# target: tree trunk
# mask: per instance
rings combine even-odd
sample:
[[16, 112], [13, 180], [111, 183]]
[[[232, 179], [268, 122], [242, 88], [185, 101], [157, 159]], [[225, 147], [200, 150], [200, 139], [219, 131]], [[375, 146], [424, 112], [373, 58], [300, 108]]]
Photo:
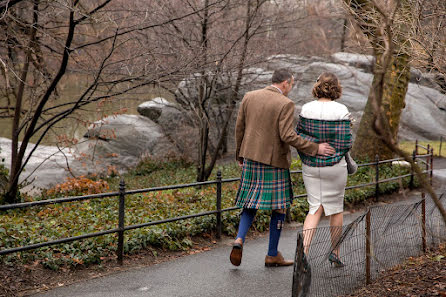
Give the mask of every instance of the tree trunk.
[[253, 14], [251, 6], [252, 5], [251, 0], [247, 0], [246, 5], [247, 10], [246, 13], [245, 28], [243, 45], [242, 52], [238, 65], [236, 83], [231, 95], [229, 107], [227, 111], [227, 116], [220, 135], [219, 140], [214, 153], [211, 159], [209, 166], [205, 169], [204, 174], [205, 181], [207, 180], [211, 174], [216, 162], [219, 152], [223, 148], [223, 144], [227, 139], [227, 132], [229, 124], [232, 118], [232, 115], [235, 109], [237, 100], [237, 96], [239, 92], [243, 76], [243, 71], [248, 51], [249, 42], [251, 35], [250, 36], [251, 21], [253, 16], [262, 4], [263, 3], [257, 3], [257, 6]]
[[[391, 67], [385, 69], [384, 78], [381, 93], [382, 91], [382, 100], [380, 108], [385, 117], [386, 125], [390, 130], [392, 139], [396, 144], [398, 135], [398, 131], [402, 110], [405, 106], [405, 97], [407, 92], [410, 75], [409, 56], [405, 52], [403, 48], [405, 35], [407, 29], [403, 26], [391, 28], [396, 32], [396, 37], [395, 48], [391, 58]], [[352, 10], [358, 24], [362, 31], [368, 38], [372, 46], [376, 60], [375, 61], [373, 85], [381, 74], [382, 65], [378, 64], [382, 62], [383, 51], [386, 47], [383, 34], [381, 30], [380, 25], [383, 21], [372, 2], [365, 0], [344, 0]], [[378, 153], [380, 159], [388, 159], [393, 157], [393, 153], [377, 135], [373, 129], [373, 122], [376, 117], [372, 103], [372, 99], [377, 90], [371, 89], [352, 150], [352, 155], [359, 160], [373, 160]], [[404, 14], [404, 4], [400, 13]]]
[[343, 22], [341, 40], [340, 47], [340, 51], [343, 52], [345, 51], [345, 45], [347, 34], [347, 28], [348, 24], [347, 22], [347, 18], [344, 18]]
[[[27, 148], [32, 137], [36, 131], [35, 130], [38, 121], [41, 117], [44, 107], [55, 90], [57, 85], [65, 73], [66, 71], [71, 50], [70, 48], [73, 40], [76, 23], [74, 20], [74, 11], [70, 11], [69, 18], [68, 32], [65, 44], [65, 48], [60, 66], [56, 75], [46, 90], [44, 95], [43, 95], [34, 112], [31, 120], [25, 130], [22, 142], [18, 151], [12, 161], [13, 166], [10, 172], [8, 188], [4, 199], [9, 202], [12, 201], [16, 202], [18, 190], [19, 177], [21, 172], [23, 171], [29, 158], [23, 162]], [[33, 21], [37, 22], [38, 0], [34, 0], [34, 8]], [[36, 37], [32, 37], [33, 33], [30, 40], [31, 40], [29, 48], [31, 49]], [[18, 130], [13, 132], [18, 134], [21, 129], [19, 126]], [[77, 1], [73, 3], [76, 5]], [[40, 143], [36, 143], [36, 146]]]
[[[404, 54], [392, 58], [392, 65], [385, 73], [382, 104], [382, 110], [386, 116], [391, 130], [394, 142], [397, 142], [399, 122], [402, 111], [405, 106], [405, 98], [407, 91], [410, 77], [409, 57]], [[376, 153], [382, 159], [389, 159], [393, 157], [393, 153], [377, 135], [372, 128], [373, 125], [374, 113], [370, 98], [370, 94], [359, 127], [352, 151], [352, 155], [356, 158], [362, 160], [374, 160]], [[380, 61], [380, 55], [377, 55], [377, 61]], [[373, 78], [375, 82], [376, 77]]]
[[200, 127], [199, 160], [199, 165], [197, 169], [197, 181], [200, 182], [204, 181], [207, 179], [205, 171], [206, 171], [206, 162], [208, 149], [209, 135], [209, 128], [207, 123], [207, 119], [203, 118], [202, 117]]
[[[19, 148], [20, 122], [25, 85], [27, 80], [32, 52], [36, 38], [36, 33], [37, 31], [36, 26], [32, 26], [28, 48], [26, 52], [25, 62], [21, 74], [19, 86], [16, 96], [16, 103], [11, 134], [11, 166], [7, 190], [5, 194], [5, 201], [8, 203], [13, 203], [17, 202], [18, 184], [18, 177], [21, 171], [23, 157], [20, 159]], [[32, 24], [37, 24], [38, 20], [38, 8], [39, 2], [38, 0], [34, 0], [33, 5], [33, 20]]]
[[[205, 181], [205, 177], [206, 161], [208, 151], [209, 131], [209, 125], [208, 118], [206, 114], [206, 103], [208, 99], [208, 86], [206, 76], [207, 75], [204, 68], [201, 72], [201, 77], [200, 79], [198, 105], [197, 104], [199, 120], [200, 140], [198, 144], [199, 148], [198, 157], [197, 178], [197, 182]], [[209, 0], [205, 0], [204, 5], [204, 13], [201, 25], [201, 33], [202, 61], [203, 65], [207, 64], [208, 56], [208, 35], [209, 11], [208, 7], [209, 3]]]

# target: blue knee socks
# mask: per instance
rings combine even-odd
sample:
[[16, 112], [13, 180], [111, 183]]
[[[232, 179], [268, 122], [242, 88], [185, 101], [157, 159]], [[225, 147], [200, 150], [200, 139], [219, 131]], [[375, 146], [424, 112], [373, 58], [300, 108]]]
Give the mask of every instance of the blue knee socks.
[[277, 256], [278, 251], [277, 250], [280, 237], [285, 217], [285, 214], [276, 212], [277, 211], [273, 211], [271, 215], [270, 226], [270, 236], [269, 241], [268, 256]]
[[244, 243], [246, 235], [253, 221], [257, 211], [257, 209], [252, 209], [244, 208], [240, 218], [239, 228], [238, 233], [236, 238], [241, 238]]

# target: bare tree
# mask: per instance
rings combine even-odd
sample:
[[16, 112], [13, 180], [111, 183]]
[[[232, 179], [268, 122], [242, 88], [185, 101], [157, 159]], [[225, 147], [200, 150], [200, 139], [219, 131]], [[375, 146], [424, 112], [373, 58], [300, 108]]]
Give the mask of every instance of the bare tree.
[[[198, 152], [197, 181], [206, 180], [210, 175], [218, 156], [226, 151], [226, 137], [236, 107], [236, 103], [242, 96], [240, 90], [245, 88], [249, 82], [249, 66], [264, 62], [269, 55], [280, 53], [304, 54], [329, 53], [340, 47], [335, 40], [337, 36], [332, 34], [327, 37], [320, 29], [326, 23], [339, 22], [339, 10], [333, 7], [329, 9], [332, 14], [322, 12], [330, 3], [307, 5], [306, 1], [282, 1], [278, 2], [264, 1], [228, 1], [226, 6], [209, 18], [205, 14], [199, 23], [203, 32], [207, 36], [201, 35], [202, 45], [200, 49], [203, 55], [202, 60], [204, 67], [200, 66], [201, 72], [196, 71], [200, 75], [193, 75], [189, 78], [192, 82], [186, 92], [175, 92], [176, 98], [185, 108], [189, 108], [194, 111], [200, 142]], [[217, 137], [213, 141], [209, 136], [210, 126], [217, 127]], [[319, 35], [318, 48], [311, 39]], [[313, 29], [315, 22], [319, 22], [319, 27]], [[226, 32], [224, 36], [217, 38], [222, 32]]]
[[272, 9], [270, 1], [248, 1], [232, 0], [210, 7], [210, 1], [186, 1], [190, 5], [194, 5], [195, 9], [202, 7], [209, 7], [193, 18], [182, 22], [172, 24], [171, 28], [165, 28], [162, 32], [167, 43], [176, 44], [179, 51], [179, 59], [189, 56], [193, 53], [199, 53], [194, 65], [186, 70], [190, 73], [181, 78], [183, 81], [179, 89], [173, 89], [166, 86], [175, 96], [176, 101], [180, 104], [183, 109], [191, 113], [193, 121], [198, 131], [197, 166], [197, 180], [202, 181], [207, 179], [210, 175], [218, 157], [226, 152], [228, 129], [233, 120], [234, 111], [238, 100], [242, 97], [241, 90], [243, 85], [247, 82], [246, 75], [249, 74], [248, 67], [263, 60], [277, 48], [271, 40], [264, 40], [272, 30], [277, 12]]
[[399, 33], [395, 29], [394, 25], [397, 20], [396, 16], [399, 10], [403, 10], [408, 8], [408, 0], [397, 0], [386, 2], [391, 4], [387, 9], [374, 1], [367, 2], [367, 9], [374, 12], [379, 15], [381, 22], [375, 26], [374, 30], [380, 30], [379, 41], [382, 46], [381, 53], [377, 58], [374, 73], [374, 78], [369, 96], [369, 103], [372, 109], [372, 118], [368, 129], [372, 128], [376, 135], [379, 141], [381, 141], [389, 151], [403, 157], [408, 163], [409, 161], [413, 170], [414, 170], [422, 185], [430, 195], [440, 212], [446, 224], [446, 212], [443, 206], [422, 172], [419, 166], [415, 164], [410, 155], [401, 150], [398, 146], [391, 123], [391, 119], [383, 108], [385, 104], [385, 96], [387, 80], [389, 79], [388, 74], [394, 67], [395, 53], [398, 53], [401, 45], [397, 43], [401, 40], [394, 35]]
[[[17, 197], [19, 177], [31, 156], [46, 134], [53, 129], [59, 122], [68, 117], [83, 118], [78, 112], [89, 104], [108, 99], [113, 100], [118, 96], [139, 88], [168, 80], [195, 61], [196, 56], [192, 55], [168, 67], [162, 65], [173, 52], [173, 48], [160, 49], [157, 43], [150, 43], [145, 33], [203, 12], [207, 7], [202, 7], [196, 10], [190, 7], [180, 12], [158, 17], [154, 21], [150, 15], [160, 2], [152, 0], [148, 8], [135, 11], [121, 9], [125, 6], [123, 0], [105, 0], [97, 2], [73, 0], [22, 0], [22, 1], [0, 1], [0, 62], [4, 80], [1, 90], [0, 116], [12, 118], [11, 138], [12, 142], [12, 158], [8, 185], [5, 197], [7, 202], [17, 202]], [[87, 77], [87, 84], [71, 102], [61, 103], [57, 100], [61, 95], [61, 81], [68, 73], [81, 73]], [[25, 153], [33, 136], [37, 139], [30, 153]], [[214, 0], [209, 7], [223, 1]]]
[[[175, 83], [199, 73], [195, 98], [176, 94], [177, 99], [184, 108], [192, 111], [200, 136], [198, 169], [197, 180], [207, 179], [219, 155], [225, 151], [229, 125], [244, 82], [245, 68], [256, 63], [271, 54], [292, 48], [280, 34], [287, 34], [292, 32], [301, 16], [294, 13], [299, 9], [289, 10], [289, 0], [281, 4], [269, 1], [205, 0], [133, 1], [135, 9], [123, 9], [125, 0], [105, 0], [98, 2], [75, 0], [20, 0], [0, 2], [0, 69], [4, 79], [1, 83], [0, 118], [11, 118], [12, 160], [6, 196], [8, 202], [16, 201], [19, 178], [30, 158], [47, 133], [61, 134], [63, 119], [72, 118], [87, 125], [81, 113], [91, 103], [117, 99], [121, 95], [146, 86], [160, 86], [175, 91]], [[73, 98], [63, 103], [58, 99], [65, 95], [63, 86], [68, 74], [78, 80], [81, 75], [86, 83]], [[210, 141], [210, 127], [215, 127], [217, 136]], [[36, 143], [31, 145], [31, 138]]]
[[[392, 66], [388, 70], [385, 82], [383, 103], [383, 110], [388, 118], [395, 142], [397, 140], [400, 115], [405, 106], [404, 98], [408, 87], [410, 72], [410, 68], [418, 68], [423, 74], [431, 73], [434, 88], [439, 85], [445, 90], [445, 58], [446, 46], [445, 37], [446, 33], [445, 14], [446, 2], [438, 0], [430, 1], [406, 0], [400, 2], [400, 7], [393, 17], [392, 29], [394, 32], [393, 36], [395, 44], [394, 56], [392, 60]], [[345, 0], [351, 13], [359, 28], [366, 36], [371, 49], [377, 60], [376, 64], [380, 61], [379, 57], [385, 48], [381, 38], [382, 30], [380, 26], [383, 17], [375, 7], [379, 7], [383, 10], [394, 5], [396, 1], [355, 1]], [[356, 157], [372, 159], [378, 153], [384, 157], [392, 157], [391, 153], [369, 128], [373, 119], [372, 113], [373, 109], [369, 99], [362, 118], [353, 150]], [[363, 46], [361, 52], [369, 50]]]
[[[381, 107], [388, 121], [395, 142], [397, 139], [398, 131], [401, 113], [405, 105], [405, 98], [410, 78], [409, 55], [408, 45], [409, 29], [406, 23], [411, 21], [411, 14], [407, 14], [410, 5], [409, 0], [398, 4], [399, 9], [394, 11], [392, 26], [394, 32], [395, 46], [396, 47], [392, 53], [391, 67], [386, 68], [382, 99], [383, 103]], [[374, 68], [381, 68], [382, 61], [381, 57], [384, 53], [385, 47], [382, 28], [383, 16], [379, 10], [390, 11], [400, 2], [392, 1], [381, 1], [378, 5], [376, 1], [354, 0], [345, 0], [350, 10], [362, 32], [367, 36], [376, 60]], [[373, 92], [370, 92], [369, 97], [359, 127], [354, 145], [352, 151], [355, 157], [361, 159], [373, 159], [378, 152], [381, 158], [391, 158], [393, 154], [370, 128], [373, 120], [373, 109], [371, 97]], [[377, 79], [376, 72], [373, 80]]]
[[414, 1], [411, 7], [411, 13], [414, 17], [414, 21], [410, 25], [410, 40], [412, 50], [411, 55], [411, 66], [419, 69], [423, 72], [432, 74], [432, 79], [442, 88], [439, 90], [446, 94], [446, 2], [438, 0], [427, 1], [423, 0]]

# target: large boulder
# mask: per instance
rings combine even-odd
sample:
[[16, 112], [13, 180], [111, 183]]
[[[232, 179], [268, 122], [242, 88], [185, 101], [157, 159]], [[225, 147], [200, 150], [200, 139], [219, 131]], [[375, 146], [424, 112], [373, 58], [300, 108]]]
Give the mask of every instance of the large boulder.
[[446, 135], [446, 110], [439, 107], [441, 102], [446, 102], [446, 96], [434, 89], [410, 83], [409, 86], [405, 101], [406, 105], [405, 109], [403, 110], [399, 132], [401, 139], [438, 140], [440, 136]]
[[[268, 58], [264, 65], [264, 75], [258, 75], [256, 86], [265, 86], [271, 83], [272, 70], [280, 68], [290, 68], [296, 75], [296, 84], [288, 96], [296, 103], [296, 117], [299, 113], [302, 105], [314, 99], [311, 94], [312, 88], [318, 76], [323, 72], [331, 72], [337, 75], [343, 87], [343, 94], [339, 101], [348, 107], [355, 121], [354, 129], [358, 128], [368, 97], [373, 78], [372, 69], [374, 57], [347, 53], [337, 53], [328, 58], [314, 57], [302, 57], [290, 55], [277, 55]], [[428, 74], [421, 74], [414, 70], [412, 78], [406, 97], [406, 107], [403, 111], [401, 121], [399, 134], [400, 140], [411, 140], [418, 139], [422, 140], [433, 139], [438, 139], [440, 135], [446, 135], [446, 96], [434, 88]]]
[[332, 55], [333, 62], [336, 63], [345, 65], [360, 69], [365, 72], [368, 73], [372, 73], [373, 71], [373, 67], [375, 60], [374, 56], [357, 54], [343, 52], [339, 52]]
[[[152, 100], [143, 103], [138, 107], [138, 111], [143, 116], [150, 117], [153, 113], [144, 112], [145, 107], [151, 108], [155, 105], [159, 112], [156, 121], [169, 141], [175, 146], [179, 153], [177, 157], [192, 161], [197, 161], [197, 149], [199, 145], [199, 130], [196, 123], [197, 119], [192, 111], [185, 108], [177, 104], [169, 102], [168, 104], [153, 104]], [[213, 144], [217, 143], [221, 127], [224, 124], [220, 122], [216, 123], [211, 121], [209, 136]], [[227, 114], [227, 108], [225, 104], [213, 104], [209, 110], [212, 115], [220, 114], [223, 119]], [[236, 113], [233, 113], [230, 123], [229, 131], [233, 131], [236, 117]], [[229, 133], [227, 136], [229, 146], [232, 148], [234, 143], [233, 138], [233, 133]], [[249, 69], [250, 73], [254, 73], [256, 69]], [[163, 102], [167, 102], [164, 98]]]
[[[39, 145], [33, 154], [20, 177], [19, 182], [26, 180], [25, 184], [27, 184], [23, 190], [31, 194], [37, 193], [41, 188], [49, 188], [59, 183], [64, 181], [66, 177], [70, 176], [67, 164], [71, 164], [75, 159], [69, 149], [60, 149], [54, 146]], [[0, 138], [1, 155], [5, 160], [5, 166], [9, 169], [11, 161], [11, 140], [6, 138]], [[34, 146], [31, 142], [26, 151], [25, 156], [29, 155]]]
[[[179, 154], [177, 157], [192, 160], [196, 153], [197, 141], [197, 129], [194, 129], [192, 113], [183, 109], [176, 104], [169, 102], [163, 98], [158, 98], [145, 102], [138, 106], [138, 112], [143, 116], [151, 119], [158, 124], [162, 132], [170, 143], [175, 147]], [[154, 112], [148, 111], [156, 109], [157, 115], [155, 120], [153, 116]]]
[[86, 135], [87, 140], [77, 145], [76, 150], [77, 155], [81, 156], [92, 165], [95, 170], [99, 168], [103, 170], [107, 169], [111, 166], [115, 166], [119, 170], [125, 170], [134, 166], [144, 157], [149, 157], [153, 159], [163, 159], [170, 156], [176, 155], [178, 152], [174, 145], [168, 140], [160, 126], [148, 118], [143, 116], [135, 115], [119, 115], [115, 117], [108, 117], [100, 121], [94, 123], [89, 129]]
[[164, 98], [158, 97], [143, 103], [138, 106], [137, 109], [138, 113], [150, 119], [155, 122], [158, 122], [158, 120], [162, 113], [163, 109], [165, 109], [172, 106], [172, 104]]
[[[173, 156], [195, 160], [199, 136], [194, 113], [178, 103], [173, 103], [161, 98], [156, 98], [139, 106], [138, 111], [141, 115], [122, 115], [106, 118], [93, 124], [85, 135], [85, 139], [73, 148], [60, 150], [56, 147], [39, 146], [28, 163], [22, 179], [28, 176], [34, 187], [47, 188], [64, 181], [71, 173], [77, 175], [110, 171], [111, 168], [121, 172], [136, 165], [145, 156], [161, 159]], [[239, 99], [248, 91], [264, 87], [270, 84], [273, 70], [285, 67], [291, 69], [296, 75], [296, 85], [288, 96], [296, 103], [296, 118], [302, 105], [312, 100], [311, 91], [317, 77], [324, 71], [334, 72], [339, 78], [343, 87], [343, 95], [339, 101], [347, 106], [356, 120], [354, 127], [357, 127], [365, 107], [373, 78], [371, 71], [373, 57], [344, 53], [337, 53], [330, 57], [303, 57], [292, 55], [278, 55], [267, 58], [264, 64], [245, 69], [241, 89], [238, 95]], [[406, 106], [402, 114], [399, 135], [400, 139], [438, 139], [440, 135], [446, 135], [446, 96], [427, 83], [414, 83], [426, 81], [430, 76], [412, 71], [415, 78], [409, 85], [406, 101]], [[225, 96], [229, 96], [234, 81], [227, 76], [222, 76], [217, 86], [222, 97], [214, 102], [209, 111], [214, 114], [227, 112]], [[194, 96], [197, 81], [201, 78], [196, 74], [180, 83], [178, 92]], [[5, 165], [9, 167], [10, 161], [11, 140], [0, 137], [1, 154], [5, 159]], [[227, 136], [229, 152], [234, 149], [234, 128], [238, 106], [232, 116]], [[222, 122], [213, 122], [210, 127], [210, 137], [215, 144]], [[32, 143], [27, 152], [32, 148]]]
[[[326, 62], [332, 62], [349, 66], [359, 69], [367, 73], [373, 73], [373, 71], [375, 60], [374, 56], [349, 53], [339, 52], [332, 55]], [[439, 76], [437, 74], [429, 73], [425, 73], [415, 68], [410, 68], [410, 82], [415, 84], [424, 86], [435, 89], [441, 92], [442, 91], [441, 80], [439, 80]]]
[[[64, 182], [67, 177], [99, 173], [108, 174], [110, 170], [123, 172], [133, 167], [143, 158], [162, 159], [178, 155], [178, 150], [167, 138], [160, 126], [149, 119], [138, 115], [121, 115], [114, 117], [108, 117], [91, 125], [83, 141], [71, 148], [61, 149], [54, 146], [39, 145], [33, 154], [25, 168], [25, 172], [21, 175], [20, 180], [30, 184], [22, 190], [32, 194], [37, 193], [40, 189], [52, 187], [59, 183]], [[10, 162], [11, 140], [0, 137], [1, 157], [5, 158], [5, 166], [9, 167]], [[31, 143], [25, 154], [30, 154], [33, 145]]]
[[[332, 72], [338, 76], [343, 87], [343, 94], [339, 101], [347, 106], [352, 114], [354, 121], [354, 133], [358, 127], [368, 98], [373, 78], [374, 57], [370, 56], [348, 53], [336, 53], [328, 57], [307, 57], [285, 54], [268, 57], [264, 63], [258, 65], [258, 67], [245, 69], [239, 99], [243, 97], [244, 93], [255, 89], [262, 88], [270, 84], [273, 71], [280, 68], [288, 68], [296, 75], [296, 84], [289, 96], [296, 104], [296, 118], [300, 111], [302, 105], [314, 99], [311, 94], [312, 88], [318, 76], [323, 72]], [[441, 135], [446, 135], [446, 96], [440, 92], [441, 88], [431, 75], [412, 69], [411, 74], [411, 80], [406, 98], [406, 107], [403, 111], [400, 126], [399, 136], [400, 140], [427, 139], [437, 139]], [[199, 77], [196, 75], [181, 82], [178, 87], [179, 91], [191, 95]], [[228, 132], [229, 139], [228, 148], [234, 148], [233, 138], [234, 124], [232, 121]], [[233, 87], [233, 79], [229, 85], [223, 77], [218, 82], [219, 88], [227, 90]]]
[[[406, 105], [402, 113], [399, 132], [399, 136], [400, 140], [411, 140], [418, 139], [423, 140], [434, 139], [438, 139], [440, 135], [446, 135], [446, 113], [445, 109], [446, 101], [446, 96], [433, 88], [416, 83], [410, 82], [405, 100]], [[347, 106], [359, 124], [370, 90], [373, 78], [373, 74], [362, 71], [367, 66], [360, 66], [361, 68], [352, 67], [355, 65], [367, 65], [368, 60], [371, 64], [373, 60], [370, 56], [363, 56], [343, 53], [344, 60], [348, 61], [348, 65], [316, 62], [309, 65], [303, 76], [304, 78], [309, 76], [314, 78], [319, 73], [326, 71], [335, 73], [339, 78], [343, 87], [343, 95], [339, 101]], [[309, 94], [314, 83], [304, 80], [300, 88], [298, 83], [297, 94], [291, 95], [298, 105], [313, 99], [307, 95], [306, 99], [299, 98], [305, 98], [305, 94]], [[334, 55], [339, 58], [339, 53]]]

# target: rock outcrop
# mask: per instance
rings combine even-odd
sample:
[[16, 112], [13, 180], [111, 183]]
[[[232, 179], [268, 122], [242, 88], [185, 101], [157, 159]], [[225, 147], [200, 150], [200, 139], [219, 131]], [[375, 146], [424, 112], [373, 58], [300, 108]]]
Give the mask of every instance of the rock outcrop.
[[[39, 146], [27, 166], [22, 178], [28, 177], [34, 187], [46, 188], [61, 182], [71, 173], [77, 175], [113, 170], [124, 171], [134, 166], [144, 157], [163, 159], [170, 156], [196, 158], [198, 132], [194, 124], [194, 115], [191, 111], [187, 112], [178, 105], [159, 97], [138, 106], [139, 115], [121, 115], [114, 117], [109, 117], [95, 123], [90, 127], [83, 140], [73, 148], [61, 150], [55, 147]], [[296, 103], [296, 117], [302, 105], [312, 100], [311, 91], [317, 77], [324, 71], [332, 72], [338, 76], [343, 87], [343, 95], [339, 101], [347, 106], [358, 124], [362, 115], [368, 96], [372, 80], [373, 57], [346, 53], [337, 53], [329, 57], [303, 57], [292, 55], [278, 55], [270, 57], [261, 66], [245, 69], [242, 87], [239, 100], [245, 92], [269, 85], [273, 71], [279, 68], [290, 68], [296, 75], [296, 85], [288, 96]], [[446, 98], [428, 75], [413, 70], [406, 98], [406, 106], [403, 110], [399, 133], [400, 139], [421, 140], [438, 139], [441, 135], [446, 136]], [[193, 97], [194, 86], [199, 78], [196, 74], [185, 80], [178, 85], [178, 94], [182, 93]], [[6, 158], [4, 165], [9, 166], [10, 139], [0, 138], [1, 156]], [[237, 110], [233, 114], [228, 133], [228, 149], [233, 151], [234, 143], [233, 132]], [[231, 86], [223, 81], [234, 81], [223, 78], [218, 84], [219, 96], [227, 96]], [[219, 124], [212, 124], [211, 129], [211, 136], [217, 133]], [[224, 107], [225, 99], [218, 102]]]
[[148, 118], [140, 115], [119, 115], [112, 117], [108, 117], [100, 121], [94, 123], [89, 129], [85, 136], [87, 139], [76, 146], [74, 150], [74, 155], [79, 156], [79, 160], [86, 164], [85, 168], [95, 168], [99, 171], [108, 171], [112, 165], [118, 171], [123, 171], [135, 166], [142, 158], [147, 157], [154, 159], [163, 159], [169, 156], [176, 155], [178, 152], [174, 145], [170, 142], [159, 125]]
[[[110, 117], [94, 123], [89, 129], [85, 138], [72, 148], [60, 150], [56, 147], [40, 145], [33, 154], [26, 167], [26, 171], [21, 176], [21, 182], [25, 179], [31, 184], [23, 190], [32, 193], [40, 188], [48, 188], [62, 182], [68, 177], [72, 175], [76, 176], [97, 173], [108, 173], [112, 171], [123, 172], [135, 166], [142, 158], [147, 157], [154, 159], [163, 159], [167, 157], [178, 155], [178, 150], [168, 139], [160, 127], [148, 118], [138, 115], [119, 115], [115, 117]], [[5, 158], [5, 165], [9, 166], [10, 162], [11, 140], [4, 138], [0, 138], [1, 153]], [[28, 155], [33, 145], [32, 143], [26, 152]]]

